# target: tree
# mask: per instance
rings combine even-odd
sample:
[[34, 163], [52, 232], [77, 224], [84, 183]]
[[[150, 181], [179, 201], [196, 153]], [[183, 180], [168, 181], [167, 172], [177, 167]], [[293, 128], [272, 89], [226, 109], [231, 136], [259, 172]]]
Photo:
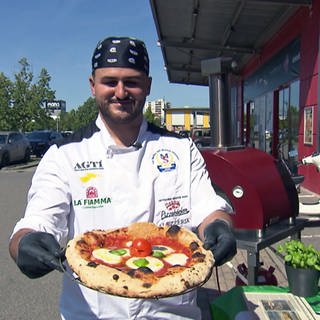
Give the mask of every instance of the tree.
[[96, 118], [98, 113], [98, 109], [94, 98], [90, 97], [89, 97], [82, 106], [79, 107], [77, 111], [77, 124], [78, 128], [79, 128], [87, 124]]
[[85, 101], [83, 105], [79, 106], [80, 107], [76, 110], [72, 110], [68, 113], [62, 113], [60, 117], [60, 126], [62, 130], [70, 130], [74, 131], [80, 128], [85, 126], [90, 122], [94, 120], [97, 117], [98, 111], [95, 100], [94, 98], [90, 97]]
[[31, 86], [32, 105], [30, 109], [31, 121], [28, 122], [26, 126], [28, 131], [36, 129], [51, 128], [52, 130], [55, 126], [55, 121], [49, 116], [43, 106], [45, 101], [51, 101], [55, 99], [55, 92], [50, 87], [51, 77], [46, 69], [42, 68], [39, 75], [37, 82]]
[[31, 120], [30, 117], [31, 112], [29, 111], [31, 104], [31, 98], [30, 89], [33, 78], [33, 74], [30, 69], [30, 66], [26, 58], [22, 58], [19, 62], [21, 69], [18, 73], [15, 74], [15, 81], [13, 86], [12, 95], [13, 102], [12, 111], [14, 113], [15, 123], [11, 123], [12, 129], [19, 130], [24, 130], [25, 122], [29, 122]]
[[159, 126], [161, 125], [161, 120], [152, 113], [151, 108], [150, 106], [149, 106], [144, 114], [145, 117], [147, 121], [156, 125]]
[[54, 128], [55, 124], [54, 120], [47, 115], [43, 107], [44, 100], [55, 100], [55, 91], [51, 90], [49, 85], [51, 78], [47, 70], [43, 68], [40, 72], [37, 82], [33, 83], [34, 76], [31, 67], [26, 58], [22, 58], [19, 62], [21, 68], [19, 72], [14, 75], [15, 81], [12, 86], [12, 92], [11, 96], [12, 102], [12, 112], [13, 116], [10, 122], [11, 129], [25, 131], [29, 131], [36, 129]]
[[10, 107], [12, 103], [12, 97], [11, 99], [12, 91], [12, 87], [13, 85], [9, 78], [8, 78], [2, 73], [0, 73], [0, 130], [9, 130], [10, 128], [10, 120], [12, 116], [11, 113], [11, 109]]

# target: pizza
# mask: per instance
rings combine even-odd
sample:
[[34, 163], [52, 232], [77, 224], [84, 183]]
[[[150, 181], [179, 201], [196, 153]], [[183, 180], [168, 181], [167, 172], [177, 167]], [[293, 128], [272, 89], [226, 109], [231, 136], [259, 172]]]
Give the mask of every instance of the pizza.
[[68, 242], [66, 250], [66, 258], [71, 269], [76, 275], [81, 284], [98, 291], [119, 296], [137, 298], [156, 298], [167, 297], [181, 294], [203, 284], [210, 278], [214, 262], [213, 256], [210, 250], [205, 250], [197, 235], [189, 230], [176, 225], [160, 227], [152, 223], [144, 222], [137, 222], [126, 227], [110, 230], [92, 230], [79, 235]]

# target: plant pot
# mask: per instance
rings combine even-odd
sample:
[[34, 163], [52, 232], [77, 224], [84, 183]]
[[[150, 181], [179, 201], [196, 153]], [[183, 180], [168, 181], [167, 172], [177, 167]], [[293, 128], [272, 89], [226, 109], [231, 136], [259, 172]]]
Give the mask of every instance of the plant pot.
[[315, 296], [318, 292], [318, 286], [320, 274], [319, 270], [313, 269], [295, 268], [285, 263], [285, 268], [286, 270], [289, 287], [290, 292], [295, 295], [303, 297]]

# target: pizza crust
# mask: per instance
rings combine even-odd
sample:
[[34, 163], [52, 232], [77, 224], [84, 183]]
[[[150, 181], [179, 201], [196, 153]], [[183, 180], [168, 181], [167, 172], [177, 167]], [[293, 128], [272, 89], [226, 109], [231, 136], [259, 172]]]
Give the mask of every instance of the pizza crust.
[[196, 256], [198, 255], [202, 257], [189, 267], [184, 267], [176, 266], [170, 268], [170, 273], [161, 277], [157, 277], [153, 275], [145, 275], [134, 270], [135, 276], [133, 276], [120, 270], [101, 264], [92, 264], [86, 258], [86, 252], [80, 252], [79, 247], [79, 242], [83, 241], [84, 235], [82, 234], [69, 241], [67, 246], [66, 255], [69, 266], [77, 275], [82, 284], [88, 287], [98, 291], [119, 296], [137, 298], [158, 298], [178, 295], [190, 290], [195, 287], [204, 284], [211, 276], [214, 260], [211, 251], [204, 249], [200, 240], [194, 233], [187, 229], [176, 226], [170, 227], [159, 227], [153, 223], [143, 222], [130, 224], [127, 228], [121, 228], [110, 231], [95, 230], [97, 237], [101, 236], [105, 236], [109, 233], [120, 233], [127, 232], [137, 238], [149, 238], [153, 236], [159, 236], [171, 237], [188, 247], [192, 242], [198, 245], [192, 254]]

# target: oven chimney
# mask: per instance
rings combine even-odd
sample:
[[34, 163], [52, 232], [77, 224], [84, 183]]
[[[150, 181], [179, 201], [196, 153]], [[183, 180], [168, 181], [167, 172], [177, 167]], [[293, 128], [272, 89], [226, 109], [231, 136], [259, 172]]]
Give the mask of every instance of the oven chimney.
[[211, 147], [219, 149], [232, 147], [232, 138], [234, 129], [233, 126], [234, 125], [231, 118], [230, 77], [232, 69], [232, 58], [222, 58], [220, 57], [201, 61], [201, 67], [202, 75], [208, 76], [209, 90], [210, 116], [211, 138]]

